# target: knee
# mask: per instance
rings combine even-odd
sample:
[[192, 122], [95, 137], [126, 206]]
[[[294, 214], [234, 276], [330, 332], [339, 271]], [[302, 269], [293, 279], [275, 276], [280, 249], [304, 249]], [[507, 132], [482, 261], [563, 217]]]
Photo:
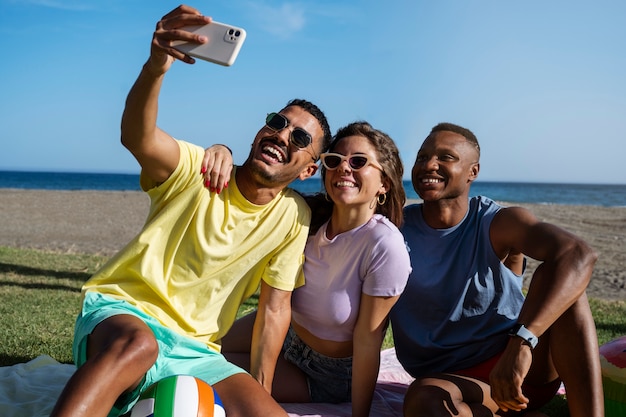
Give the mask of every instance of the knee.
[[158, 344], [154, 335], [150, 330], [135, 329], [124, 333], [112, 341], [106, 350], [128, 364], [141, 365], [148, 368], [156, 361], [159, 349]]
[[[404, 417], [429, 417], [442, 416], [459, 415], [449, 393], [439, 387], [428, 385], [423, 385], [416, 381], [409, 388], [406, 394], [403, 407], [403, 411]], [[450, 411], [454, 412], [451, 415]]]

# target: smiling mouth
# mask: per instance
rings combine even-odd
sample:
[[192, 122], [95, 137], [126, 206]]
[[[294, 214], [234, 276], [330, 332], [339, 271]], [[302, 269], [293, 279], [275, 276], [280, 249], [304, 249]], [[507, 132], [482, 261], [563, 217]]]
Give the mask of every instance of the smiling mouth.
[[337, 187], [356, 188], [356, 184], [354, 182], [348, 181], [339, 181], [334, 184]]
[[433, 184], [442, 183], [443, 181], [443, 179], [430, 178], [423, 178], [419, 181], [423, 184]]
[[268, 139], [261, 147], [261, 151], [263, 155], [267, 157], [273, 161], [277, 163], [284, 163], [288, 161], [287, 154], [283, 149], [283, 147]]

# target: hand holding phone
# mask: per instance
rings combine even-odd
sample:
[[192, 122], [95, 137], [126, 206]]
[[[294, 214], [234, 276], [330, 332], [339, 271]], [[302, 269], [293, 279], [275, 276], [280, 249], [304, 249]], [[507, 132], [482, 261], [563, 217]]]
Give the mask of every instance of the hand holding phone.
[[197, 44], [188, 42], [178, 41], [173, 43], [174, 48], [190, 56], [225, 66], [230, 66], [234, 63], [246, 37], [246, 33], [244, 29], [214, 21], [206, 25], [200, 26], [188, 26], [180, 29], [201, 35], [208, 38], [208, 42], [203, 44]]

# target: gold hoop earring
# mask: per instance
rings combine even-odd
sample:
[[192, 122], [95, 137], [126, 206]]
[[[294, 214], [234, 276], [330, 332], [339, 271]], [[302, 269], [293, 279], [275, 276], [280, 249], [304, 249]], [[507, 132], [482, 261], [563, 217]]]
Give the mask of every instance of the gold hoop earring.
[[[381, 206], [385, 204], [387, 199], [387, 197], [386, 193], [384, 194], [379, 194], [377, 197], [377, 204]], [[382, 196], [382, 200], [381, 202], [381, 198]]]
[[329, 198], [329, 197], [327, 193], [324, 193], [324, 197], [326, 201], [331, 202], [333, 201]]

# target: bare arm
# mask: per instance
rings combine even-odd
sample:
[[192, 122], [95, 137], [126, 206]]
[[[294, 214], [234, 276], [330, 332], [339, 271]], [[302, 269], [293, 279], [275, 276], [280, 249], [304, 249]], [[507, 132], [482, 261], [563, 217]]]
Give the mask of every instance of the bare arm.
[[254, 325], [252, 337], [250, 374], [259, 381], [267, 391], [271, 393], [276, 364], [291, 320], [291, 292], [279, 290], [271, 287], [262, 281], [257, 315]]
[[179, 159], [179, 149], [174, 139], [161, 130], [156, 125], [158, 96], [162, 82], [163, 76], [153, 76], [145, 66], [129, 93], [122, 119], [121, 132], [122, 143], [136, 158], [145, 174], [158, 183], [165, 181], [175, 169]]
[[[538, 221], [532, 213], [522, 208], [507, 208], [500, 211], [495, 217], [491, 227], [491, 239], [494, 249], [502, 259], [509, 253], [522, 253], [542, 262], [534, 273], [527, 296], [518, 318], [518, 322], [525, 325], [535, 336], [540, 336], [574, 304], [584, 293], [590, 279], [597, 255], [584, 241], [572, 234], [556, 226]], [[501, 358], [494, 368], [490, 377], [493, 398], [503, 410], [521, 410], [526, 408], [528, 400], [522, 393], [521, 385], [529, 370], [532, 363], [532, 353], [527, 345], [523, 344], [520, 338], [511, 338]]]
[[524, 271], [524, 267], [525, 263], [524, 264], [525, 257], [523, 253], [515, 252], [511, 250], [505, 260], [503, 261], [504, 265], [517, 275], [522, 275]]
[[523, 307], [518, 321], [523, 324], [537, 336], [543, 334], [585, 291], [590, 280], [597, 255], [582, 239], [554, 225], [538, 221], [530, 211], [518, 207], [502, 209], [493, 220], [490, 233], [493, 247], [499, 255], [507, 253], [523, 253], [543, 263], [535, 272]]
[[181, 40], [204, 43], [207, 39], [178, 29], [187, 25], [210, 23], [211, 19], [200, 14], [197, 10], [187, 6], [180, 6], [160, 19], [153, 35], [150, 57], [144, 66], [137, 80], [131, 89], [127, 98], [121, 124], [121, 142], [136, 158], [146, 175], [156, 182], [161, 182], [167, 179], [178, 164], [179, 156], [179, 149], [172, 137], [157, 127], [158, 99], [164, 76], [176, 58], [188, 63], [194, 63], [193, 59], [175, 50], [170, 44], [175, 40]]
[[385, 333], [388, 315], [392, 307], [399, 297], [374, 297], [362, 293], [358, 319], [354, 330], [353, 349], [352, 398], [352, 417], [368, 417], [379, 371], [380, 359], [380, 351]]

